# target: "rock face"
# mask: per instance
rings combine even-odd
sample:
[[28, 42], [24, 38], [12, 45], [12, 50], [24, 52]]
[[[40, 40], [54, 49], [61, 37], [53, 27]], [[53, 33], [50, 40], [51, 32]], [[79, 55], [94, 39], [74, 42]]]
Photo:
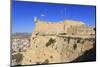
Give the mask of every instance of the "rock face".
[[31, 47], [30, 46], [30, 34], [26, 33], [13, 33], [12, 36], [12, 47], [11, 45], [12, 51], [12, 65], [20, 64], [18, 63], [22, 60], [23, 56], [23, 55], [19, 53], [24, 52], [28, 49], [27, 48]]
[[76, 21], [68, 21], [70, 20], [58, 23], [46, 23], [41, 21], [37, 21], [35, 29], [33, 33], [32, 32], [31, 40], [30, 44], [32, 45], [26, 50], [28, 51], [20, 53], [23, 54], [23, 59], [20, 64], [22, 65], [33, 64], [42, 64], [55, 63], [70, 62], [74, 60], [80, 56], [85, 52], [88, 50], [92, 49], [95, 44], [94, 45], [95, 41], [95, 32], [93, 28], [91, 27], [86, 26], [84, 23]]

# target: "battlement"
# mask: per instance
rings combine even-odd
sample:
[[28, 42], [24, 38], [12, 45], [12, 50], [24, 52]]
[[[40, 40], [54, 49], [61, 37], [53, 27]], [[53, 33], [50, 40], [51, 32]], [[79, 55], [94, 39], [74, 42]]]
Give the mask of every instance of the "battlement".
[[62, 34], [63, 33], [72, 35], [71, 34], [83, 35], [86, 35], [95, 34], [95, 32], [92, 27], [87, 26], [85, 23], [79, 21], [69, 20], [65, 20], [61, 22], [49, 22], [37, 20], [36, 22], [36, 26], [34, 32], [39, 32], [41, 34], [46, 34], [44, 35], [49, 34]]

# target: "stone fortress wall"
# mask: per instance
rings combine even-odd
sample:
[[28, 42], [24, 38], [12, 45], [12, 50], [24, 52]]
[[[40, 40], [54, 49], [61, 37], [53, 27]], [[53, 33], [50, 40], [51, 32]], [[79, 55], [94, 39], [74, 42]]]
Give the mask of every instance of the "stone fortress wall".
[[62, 22], [55, 22], [51, 23], [53, 22], [48, 22], [48, 23], [44, 21], [37, 20], [35, 30], [34, 32], [40, 32], [40, 34], [62, 34], [63, 33], [71, 35], [71, 34], [76, 35], [95, 35], [95, 31], [93, 29], [95, 28], [87, 26], [86, 25], [86, 24], [82, 22], [70, 20], [65, 20]]

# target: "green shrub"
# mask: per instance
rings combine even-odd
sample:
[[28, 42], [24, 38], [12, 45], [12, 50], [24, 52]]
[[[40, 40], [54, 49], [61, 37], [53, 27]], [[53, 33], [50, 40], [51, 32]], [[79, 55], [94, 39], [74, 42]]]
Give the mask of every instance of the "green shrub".
[[51, 44], [57, 42], [55, 40], [51, 38], [46, 44], [46, 47], [50, 46]]
[[70, 41], [70, 37], [68, 37], [68, 45]]
[[73, 49], [74, 47], [74, 51], [77, 47], [77, 44], [74, 44]]
[[41, 63], [40, 62], [36, 62], [37, 65]]
[[49, 62], [49, 60], [47, 59], [41, 64], [48, 64]]
[[12, 59], [15, 59], [17, 61], [15, 62], [19, 64], [23, 59], [23, 55], [19, 53], [18, 54], [12, 55]]
[[80, 39], [79, 40], [78, 38], [77, 43], [80, 43]]
[[66, 33], [60, 33], [60, 35], [66, 35]]

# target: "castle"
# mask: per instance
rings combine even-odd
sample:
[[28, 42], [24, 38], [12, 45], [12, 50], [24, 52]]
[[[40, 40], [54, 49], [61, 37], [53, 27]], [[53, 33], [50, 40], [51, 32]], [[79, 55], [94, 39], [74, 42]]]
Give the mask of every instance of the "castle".
[[36, 26], [34, 32], [39, 32], [41, 34], [62, 34], [75, 35], [95, 35], [95, 32], [93, 27], [86, 26], [86, 24], [82, 22], [78, 21], [70, 20], [65, 20], [61, 22], [48, 22], [37, 20], [36, 22]]
[[[71, 62], [73, 61], [84, 54], [86, 52], [96, 47], [93, 46], [97, 45], [95, 43], [95, 29], [92, 27], [88, 26], [84, 23], [79, 21], [69, 20], [65, 20], [61, 22], [47, 22], [38, 20], [34, 21], [36, 22], [36, 26], [30, 38], [30, 47], [24, 52], [20, 52], [22, 60], [20, 60], [18, 64], [17, 61], [15, 64], [27, 65], [28, 64], [43, 64], [56, 63]], [[79, 61], [83, 61], [84, 60], [81, 60], [85, 58], [80, 58]], [[85, 60], [89, 58], [84, 57], [86, 58]], [[13, 60], [17, 60], [19, 59], [15, 59]], [[93, 51], [92, 52], [93, 54]]]

